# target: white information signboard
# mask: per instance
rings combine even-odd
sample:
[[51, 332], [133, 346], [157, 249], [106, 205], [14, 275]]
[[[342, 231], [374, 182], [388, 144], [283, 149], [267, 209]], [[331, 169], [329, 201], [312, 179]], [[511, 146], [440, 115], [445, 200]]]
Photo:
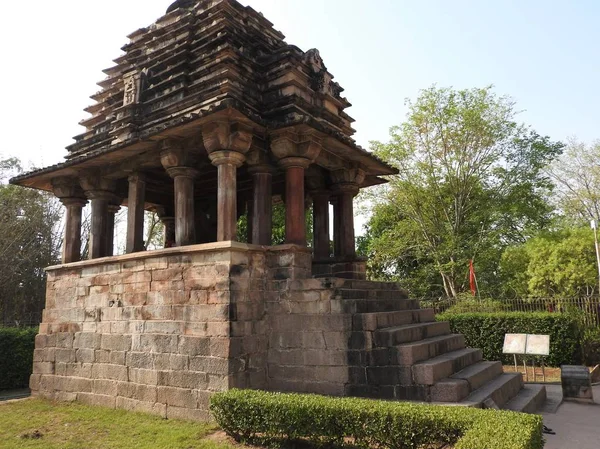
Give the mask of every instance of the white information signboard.
[[533, 355], [548, 356], [550, 351], [550, 335], [527, 335], [527, 340], [525, 353], [528, 355]]
[[[550, 351], [550, 335], [520, 334], [505, 334], [503, 349], [503, 353], [508, 354], [513, 354], [514, 359], [515, 371], [517, 371], [517, 355], [548, 356]], [[545, 382], [545, 373], [544, 360], [542, 356], [541, 367], [542, 365], [542, 374]], [[523, 358], [523, 365], [527, 379], [528, 381], [528, 373], [525, 358]], [[532, 365], [533, 367], [534, 381], [536, 380], [535, 360], [533, 360]]]
[[505, 334], [503, 349], [503, 353], [510, 354], [525, 354], [527, 338], [527, 334]]

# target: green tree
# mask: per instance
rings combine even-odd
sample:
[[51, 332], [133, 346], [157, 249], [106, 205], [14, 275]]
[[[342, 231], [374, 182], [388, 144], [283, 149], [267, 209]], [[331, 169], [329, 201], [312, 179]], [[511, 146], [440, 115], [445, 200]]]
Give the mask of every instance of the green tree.
[[[272, 216], [272, 245], [280, 245], [285, 243], [285, 204], [281, 203], [277, 203], [273, 205]], [[248, 239], [248, 213], [242, 215], [238, 221], [237, 237], [238, 241], [247, 243]], [[312, 228], [312, 206], [306, 210], [306, 219], [307, 241], [308, 246], [312, 246], [312, 237], [313, 233]]]
[[589, 228], [566, 229], [543, 233], [529, 240], [524, 244], [508, 248], [502, 256], [500, 266], [500, 278], [502, 279], [505, 296], [531, 297], [568, 297], [590, 295], [598, 291], [598, 275], [595, 252], [593, 234]]
[[6, 184], [7, 178], [21, 172], [21, 163], [15, 158], [0, 161], [0, 236], [0, 322], [28, 322], [40, 320], [45, 298], [45, 277], [44, 268], [59, 261], [61, 243], [62, 243], [60, 226], [62, 211], [61, 204], [48, 194]]
[[597, 163], [600, 159], [600, 140], [588, 145], [575, 139], [569, 139], [564, 154], [551, 165], [549, 172], [556, 185], [554, 195], [556, 202], [564, 217], [565, 221], [579, 225], [588, 224], [591, 219], [600, 220], [600, 167]]
[[[552, 211], [547, 198], [553, 184], [543, 170], [561, 151], [563, 145], [541, 136], [522, 124], [517, 123], [515, 105], [510, 98], [496, 96], [491, 87], [458, 91], [434, 86], [421, 92], [415, 102], [407, 100], [408, 113], [405, 123], [391, 130], [391, 139], [389, 143], [372, 142], [374, 153], [397, 168], [400, 174], [390, 178], [390, 183], [369, 197], [375, 205], [373, 215], [367, 226], [367, 242], [361, 245], [362, 250], [375, 256], [370, 268], [372, 276], [397, 279], [409, 284], [415, 295], [442, 294], [453, 297], [468, 289], [468, 259], [474, 259], [481, 289], [490, 295], [497, 287], [497, 266], [503, 248], [512, 243], [521, 242], [550, 222]], [[439, 280], [428, 286], [434, 276]]]

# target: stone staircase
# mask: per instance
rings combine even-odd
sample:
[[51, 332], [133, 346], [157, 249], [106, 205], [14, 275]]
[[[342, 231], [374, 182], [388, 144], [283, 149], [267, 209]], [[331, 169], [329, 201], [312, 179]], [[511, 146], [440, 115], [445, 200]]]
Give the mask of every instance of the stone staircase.
[[407, 400], [477, 407], [499, 408], [532, 413], [545, 401], [546, 393], [544, 386], [524, 385], [521, 373], [503, 373], [501, 362], [483, 361], [480, 349], [466, 348], [464, 336], [452, 333], [448, 322], [436, 322], [433, 309], [420, 309], [418, 302], [407, 297], [406, 292], [394, 283], [389, 283], [351, 280], [345, 282], [341, 288], [336, 289], [336, 297], [341, 299], [343, 313], [352, 314], [352, 332], [349, 345], [350, 376], [351, 380], [348, 390], [349, 395], [386, 399]]

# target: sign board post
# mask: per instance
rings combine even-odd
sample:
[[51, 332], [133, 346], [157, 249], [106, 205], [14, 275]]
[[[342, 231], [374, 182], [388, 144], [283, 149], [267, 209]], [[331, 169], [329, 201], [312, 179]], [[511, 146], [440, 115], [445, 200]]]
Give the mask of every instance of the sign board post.
[[[542, 356], [542, 375], [545, 383], [545, 370], [544, 357], [549, 355], [550, 338], [549, 335], [521, 334], [505, 334], [503, 349], [503, 353], [508, 354], [513, 354], [514, 359], [515, 371], [517, 371], [517, 355], [521, 355]], [[523, 361], [526, 379], [528, 381], [528, 374], [526, 362], [524, 356]], [[536, 381], [535, 360], [532, 361], [533, 369], [533, 373], [534, 381]]]
[[[518, 370], [517, 365], [517, 354], [524, 355], [526, 348], [527, 334], [505, 334], [503, 349], [503, 353], [509, 354], [513, 354], [514, 360], [515, 372], [519, 371]], [[524, 372], [528, 381], [528, 373], [526, 367], [525, 360], [523, 358]]]
[[[549, 355], [550, 345], [550, 335], [527, 335], [526, 352], [525, 350], [526, 355], [541, 356], [541, 360], [543, 380], [545, 383], [545, 370], [544, 357], [547, 357]], [[532, 362], [534, 373], [534, 382], [536, 381], [535, 362], [535, 358]]]

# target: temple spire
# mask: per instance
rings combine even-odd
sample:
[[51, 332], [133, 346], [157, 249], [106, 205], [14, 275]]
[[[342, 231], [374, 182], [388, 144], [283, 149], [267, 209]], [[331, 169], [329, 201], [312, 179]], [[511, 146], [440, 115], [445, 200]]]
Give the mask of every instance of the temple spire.
[[167, 9], [167, 13], [169, 13], [179, 8], [192, 8], [197, 2], [198, 4], [198, 0], [178, 0], [171, 4], [171, 6]]

